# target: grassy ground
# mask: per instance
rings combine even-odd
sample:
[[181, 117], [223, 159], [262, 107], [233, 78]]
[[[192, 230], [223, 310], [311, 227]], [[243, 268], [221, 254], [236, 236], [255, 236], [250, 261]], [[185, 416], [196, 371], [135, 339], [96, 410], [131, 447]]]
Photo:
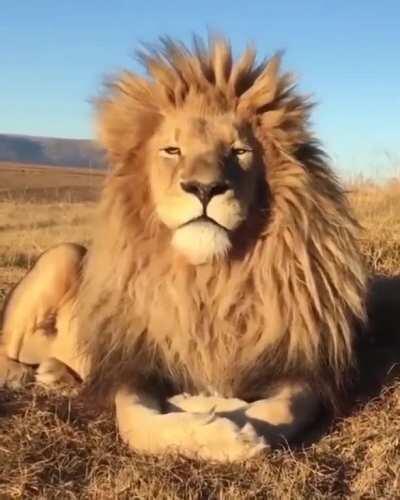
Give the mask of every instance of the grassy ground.
[[[30, 387], [18, 392], [0, 391], [0, 498], [258, 498], [263, 499], [336, 498], [389, 499], [400, 498], [400, 384], [395, 382], [366, 403], [358, 404], [347, 417], [331, 424], [328, 432], [312, 444], [293, 450], [277, 450], [265, 457], [253, 460], [243, 465], [211, 465], [175, 457], [155, 458], [132, 453], [119, 441], [111, 413], [94, 414], [79, 397], [48, 394], [41, 388]], [[45, 169], [19, 171], [11, 164], [6, 169], [0, 166], [0, 303], [6, 291], [23, 274], [34, 258], [50, 245], [65, 240], [87, 242], [90, 234], [90, 221], [94, 208], [93, 198], [103, 178], [65, 170], [49, 171]], [[363, 249], [372, 270], [388, 275], [397, 273], [400, 268], [400, 184], [394, 182], [381, 187], [365, 183], [352, 186], [351, 200], [364, 228]]]

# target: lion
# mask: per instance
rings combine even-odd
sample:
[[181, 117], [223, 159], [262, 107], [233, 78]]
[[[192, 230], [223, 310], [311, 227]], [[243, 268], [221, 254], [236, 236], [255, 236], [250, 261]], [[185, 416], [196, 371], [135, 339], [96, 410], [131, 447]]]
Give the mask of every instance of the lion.
[[296, 92], [293, 76], [280, 70], [281, 54], [258, 63], [251, 47], [235, 60], [228, 40], [214, 37], [206, 44], [195, 38], [192, 48], [164, 37], [156, 46], [138, 52], [147, 73], [143, 76], [126, 71], [112, 79], [96, 102], [99, 141], [107, 153], [111, 168], [102, 190], [93, 238], [89, 250], [69, 242], [48, 250], [11, 293], [4, 310], [1, 369], [3, 379], [17, 383], [27, 374], [29, 364], [37, 366], [36, 380], [46, 384], [82, 379], [86, 395], [115, 403], [117, 424], [123, 440], [136, 450], [152, 453], [177, 452], [210, 460], [244, 460], [280, 442], [293, 440], [315, 421], [322, 405], [338, 407], [350, 383], [355, 364], [354, 348], [359, 324], [365, 321], [366, 274], [358, 245], [359, 227], [352, 214], [344, 192], [308, 122], [313, 103]]

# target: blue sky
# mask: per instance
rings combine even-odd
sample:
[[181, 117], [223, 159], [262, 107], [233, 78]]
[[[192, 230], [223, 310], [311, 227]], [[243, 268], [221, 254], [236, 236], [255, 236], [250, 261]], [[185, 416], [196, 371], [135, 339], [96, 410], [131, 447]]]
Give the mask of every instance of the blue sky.
[[0, 132], [65, 137], [93, 137], [90, 100], [96, 93], [105, 74], [124, 67], [137, 68], [131, 54], [140, 41], [154, 41], [160, 34], [168, 34], [188, 42], [193, 32], [206, 35], [208, 29], [223, 32], [231, 38], [235, 50], [241, 50], [249, 40], [257, 45], [261, 57], [285, 48], [284, 68], [294, 70], [298, 76], [301, 90], [312, 93], [318, 105], [314, 115], [314, 127], [336, 165], [346, 172], [374, 175], [391, 172], [396, 166], [400, 169], [400, 0], [274, 0], [213, 0], [163, 0], [70, 0], [66, 1], [44, 0], [0, 0]]

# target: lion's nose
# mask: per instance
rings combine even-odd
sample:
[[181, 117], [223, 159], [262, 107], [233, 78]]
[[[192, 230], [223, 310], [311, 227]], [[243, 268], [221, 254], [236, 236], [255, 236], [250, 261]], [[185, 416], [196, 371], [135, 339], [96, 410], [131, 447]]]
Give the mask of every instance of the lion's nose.
[[202, 203], [204, 208], [214, 196], [225, 193], [229, 188], [229, 183], [224, 181], [209, 183], [207, 184], [196, 181], [190, 181], [186, 182], [181, 182], [181, 186], [183, 190], [197, 197]]

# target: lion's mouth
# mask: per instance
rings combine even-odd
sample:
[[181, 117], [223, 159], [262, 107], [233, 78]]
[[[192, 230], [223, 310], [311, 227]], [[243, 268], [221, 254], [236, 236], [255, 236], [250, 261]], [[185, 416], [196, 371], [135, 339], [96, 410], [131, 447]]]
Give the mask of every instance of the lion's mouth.
[[230, 231], [224, 226], [220, 224], [215, 220], [211, 218], [208, 215], [204, 214], [200, 216], [190, 220], [179, 226], [181, 228], [189, 225], [192, 224], [200, 222], [205, 223], [203, 222], [209, 223], [216, 226], [221, 229], [229, 233]]

